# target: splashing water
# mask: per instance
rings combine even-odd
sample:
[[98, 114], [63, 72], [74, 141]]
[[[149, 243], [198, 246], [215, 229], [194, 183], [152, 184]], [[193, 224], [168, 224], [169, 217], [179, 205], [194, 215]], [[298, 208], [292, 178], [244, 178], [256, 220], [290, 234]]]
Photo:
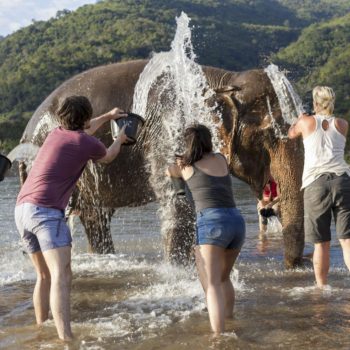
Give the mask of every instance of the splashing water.
[[13, 149], [8, 155], [7, 157], [12, 161], [10, 162], [19, 161], [28, 161], [30, 162], [34, 160], [39, 150], [39, 146], [35, 145], [31, 143], [22, 143], [24, 144], [20, 144]]
[[184, 12], [176, 19], [177, 25], [176, 33], [169, 52], [156, 53], [143, 70], [135, 87], [132, 111], [146, 118], [156, 122], [156, 130], [152, 131], [157, 142], [152, 145], [152, 150], [149, 154], [147, 159], [151, 174], [150, 181], [160, 202], [162, 202], [160, 215], [162, 223], [162, 233], [167, 232], [170, 228], [175, 226], [174, 213], [174, 192], [167, 177], [158, 174], [164, 174], [167, 167], [175, 158], [175, 154], [183, 152], [183, 132], [185, 128], [194, 123], [200, 123], [205, 125], [211, 130], [214, 149], [219, 151], [220, 145], [218, 134], [219, 121], [214, 121], [214, 107], [210, 107], [205, 103], [214, 93], [208, 84], [200, 65], [195, 62], [196, 57], [191, 41], [191, 30], [189, 26], [190, 19]]
[[[177, 30], [169, 52], [163, 52], [155, 55], [150, 61], [144, 69], [136, 85], [133, 100], [133, 112], [147, 117], [150, 113], [147, 109], [149, 93], [157, 83], [159, 94], [157, 105], [157, 112], [162, 114], [163, 119], [162, 123], [167, 133], [168, 137], [167, 144], [171, 147], [173, 154], [181, 147], [181, 136], [184, 129], [189, 125], [195, 122], [205, 124], [212, 132], [215, 147], [219, 148], [219, 142], [217, 132], [218, 124], [213, 122], [213, 109], [209, 108], [204, 102], [214, 93], [209, 87], [200, 65], [195, 62], [196, 56], [191, 41], [191, 30], [189, 26], [190, 19], [183, 11], [181, 15], [177, 20]], [[163, 106], [165, 97], [168, 106]]]
[[277, 96], [282, 113], [282, 115], [286, 123], [291, 124], [296, 121], [297, 117], [304, 112], [304, 110], [301, 99], [294, 89], [290, 82], [282, 71], [279, 70], [278, 65], [270, 64], [265, 70], [273, 86]]
[[269, 96], [266, 96], [266, 101], [268, 109], [268, 112], [271, 120], [271, 124], [277, 138], [283, 139], [287, 139], [288, 137], [287, 135], [283, 133], [280, 126], [276, 121], [273, 115], [271, 104]]
[[31, 142], [34, 144], [40, 144], [40, 139], [43, 143], [43, 140], [49, 132], [60, 125], [58, 121], [55, 116], [48, 112], [41, 117], [41, 118], [37, 124], [32, 137]]
[[37, 124], [30, 142], [21, 143], [11, 150], [7, 157], [12, 161], [10, 162], [19, 161], [25, 161], [27, 164], [27, 169], [29, 170], [40, 148], [37, 144], [41, 144], [44, 139], [49, 132], [59, 125], [59, 124], [55, 117], [48, 112], [41, 117], [41, 118]]

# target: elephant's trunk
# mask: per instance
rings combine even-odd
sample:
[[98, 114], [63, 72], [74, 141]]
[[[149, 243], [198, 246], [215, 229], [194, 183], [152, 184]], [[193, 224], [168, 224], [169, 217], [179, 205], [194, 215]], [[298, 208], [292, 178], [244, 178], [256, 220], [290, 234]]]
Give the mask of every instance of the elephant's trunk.
[[186, 265], [193, 260], [193, 250], [195, 238], [195, 226], [193, 209], [188, 201], [184, 198], [176, 198], [173, 207], [172, 219], [177, 223], [169, 227], [164, 236], [165, 250], [165, 256], [168, 262], [169, 261], [177, 264]]
[[301, 190], [300, 192], [302, 175], [304, 154], [300, 139], [295, 140], [278, 140], [276, 146], [270, 149], [271, 164], [270, 165], [271, 172], [279, 186], [281, 202], [281, 217], [283, 229], [283, 234], [285, 251], [284, 254], [286, 268], [293, 268], [302, 264], [302, 258], [304, 246], [304, 225], [303, 220], [304, 216], [303, 199]]

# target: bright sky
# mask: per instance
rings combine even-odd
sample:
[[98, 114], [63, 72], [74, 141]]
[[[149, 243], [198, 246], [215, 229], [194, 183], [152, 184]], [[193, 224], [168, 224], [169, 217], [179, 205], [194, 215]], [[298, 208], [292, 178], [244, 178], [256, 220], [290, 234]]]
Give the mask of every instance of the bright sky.
[[65, 9], [74, 10], [79, 7], [86, 4], [96, 3], [96, 0], [0, 0], [0, 35], [4, 36], [32, 23], [32, 19], [39, 20], [47, 20], [50, 18], [55, 16], [57, 11]]

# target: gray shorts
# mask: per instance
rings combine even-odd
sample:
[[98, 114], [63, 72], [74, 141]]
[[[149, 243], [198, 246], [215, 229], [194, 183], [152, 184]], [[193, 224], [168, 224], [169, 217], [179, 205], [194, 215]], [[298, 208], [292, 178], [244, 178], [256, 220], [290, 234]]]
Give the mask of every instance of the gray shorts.
[[306, 242], [317, 243], [331, 241], [331, 232], [330, 228], [332, 215], [333, 214], [335, 221], [337, 236], [340, 239], [350, 238], [350, 177], [346, 174], [339, 176], [333, 173], [325, 173], [304, 189], [304, 222], [306, 238]]
[[29, 203], [23, 203], [15, 207], [15, 217], [16, 225], [26, 249], [28, 253], [32, 254], [39, 251], [44, 251], [67, 246], [71, 246], [72, 238], [64, 217], [64, 212], [58, 209], [42, 207]]

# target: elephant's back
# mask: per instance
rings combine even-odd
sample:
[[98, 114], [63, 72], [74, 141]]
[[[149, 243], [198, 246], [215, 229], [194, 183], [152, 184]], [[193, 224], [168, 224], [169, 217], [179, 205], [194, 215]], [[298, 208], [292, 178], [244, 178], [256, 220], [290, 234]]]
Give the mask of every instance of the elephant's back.
[[225, 70], [225, 69], [208, 66], [203, 66], [203, 71], [210, 87], [213, 89], [218, 89], [226, 87], [232, 85], [239, 88], [243, 90], [252, 88], [256, 89], [261, 87], [261, 89], [267, 85], [272, 86], [268, 77], [264, 69], [252, 69], [238, 72]]
[[[53, 116], [61, 100], [70, 95], [81, 95], [85, 96], [91, 101], [93, 109], [93, 116], [95, 117], [106, 112], [116, 106], [126, 109], [131, 109], [134, 87], [140, 75], [148, 61], [146, 60], [131, 61], [111, 64], [97, 67], [78, 74], [63, 83], [54, 90], [41, 104], [36, 110], [27, 125], [21, 140], [21, 143], [34, 141], [32, 140], [40, 130], [40, 124], [44, 116]], [[38, 138], [35, 143], [41, 144], [46, 135]], [[45, 133], [47, 128], [42, 128], [42, 133]]]

